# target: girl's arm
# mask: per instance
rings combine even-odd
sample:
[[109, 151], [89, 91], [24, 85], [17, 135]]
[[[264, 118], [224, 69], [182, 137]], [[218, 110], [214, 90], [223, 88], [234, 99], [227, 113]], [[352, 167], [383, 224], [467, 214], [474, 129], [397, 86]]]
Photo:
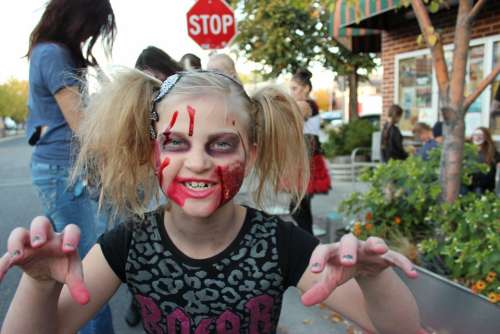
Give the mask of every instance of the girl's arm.
[[[83, 262], [83, 266], [72, 245], [69, 250], [67, 244], [78, 245], [79, 232], [76, 226], [68, 224], [63, 234], [53, 234], [51, 227], [47, 226], [49, 220], [36, 218], [32, 224], [32, 235], [24, 229], [16, 229], [9, 238], [9, 252], [0, 259], [0, 280], [13, 265], [19, 265], [25, 271], [6, 316], [1, 330], [1, 334], [20, 333], [74, 333], [93, 316], [108, 299], [113, 295], [120, 285], [120, 281], [108, 264], [104, 257], [99, 245], [95, 245], [90, 251]], [[33, 241], [35, 236], [39, 238], [37, 246], [30, 245]], [[82, 279], [82, 272], [85, 278], [85, 283]], [[33, 230], [38, 231], [34, 235]]]
[[[354, 322], [364, 329], [374, 333], [417, 333], [419, 326], [415, 327], [419, 322], [419, 314], [416, 304], [410, 291], [393, 271], [392, 269], [386, 269], [380, 278], [366, 284], [362, 283], [357, 279], [351, 279], [335, 289], [323, 303], [331, 309], [339, 313], [348, 319]], [[308, 274], [306, 272], [299, 283], [299, 289], [304, 293], [320, 279], [313, 274]]]
[[329, 245], [319, 245], [311, 258], [311, 267], [306, 270], [298, 284], [298, 288], [304, 293], [302, 300], [305, 305], [312, 305], [323, 301], [329, 307], [358, 324], [365, 329], [375, 333], [417, 333], [420, 328], [419, 312], [413, 296], [405, 285], [388, 265], [394, 265], [400, 267], [409, 277], [416, 277], [415, 273], [410, 262], [401, 255], [388, 250], [381, 239], [371, 238], [365, 242], [360, 241], [348, 234], [340, 243]]

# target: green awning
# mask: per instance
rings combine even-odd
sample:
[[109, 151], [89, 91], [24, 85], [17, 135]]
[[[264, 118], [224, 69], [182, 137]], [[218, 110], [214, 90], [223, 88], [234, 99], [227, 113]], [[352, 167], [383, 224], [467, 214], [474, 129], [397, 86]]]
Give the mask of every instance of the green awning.
[[330, 17], [330, 32], [331, 36], [349, 48], [354, 52], [378, 52], [380, 49], [380, 30], [360, 28], [349, 28], [350, 25], [357, 24], [363, 20], [380, 14], [385, 12], [390, 11], [399, 6], [402, 0], [358, 0], [353, 4], [347, 0], [337, 0], [334, 11]]

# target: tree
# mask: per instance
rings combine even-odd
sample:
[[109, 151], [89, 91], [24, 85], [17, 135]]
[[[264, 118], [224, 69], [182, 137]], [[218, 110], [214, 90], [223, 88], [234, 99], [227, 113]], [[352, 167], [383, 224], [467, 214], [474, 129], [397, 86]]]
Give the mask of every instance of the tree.
[[[236, 39], [236, 44], [243, 55], [248, 59], [263, 65], [262, 74], [264, 78], [274, 77], [284, 72], [293, 73], [300, 67], [307, 67], [313, 61], [317, 62], [340, 75], [346, 75], [358, 79], [357, 71], [364, 68], [368, 74], [376, 66], [371, 55], [363, 54], [355, 54], [330, 37], [327, 24], [334, 4], [332, 0], [314, 0], [310, 1], [296, 0], [234, 0], [228, 1], [240, 11], [243, 17], [238, 21], [239, 33]], [[357, 115], [354, 107], [351, 112], [353, 117]], [[353, 93], [357, 90], [357, 86], [352, 89]]]
[[28, 82], [15, 79], [10, 79], [5, 83], [0, 86], [0, 117], [10, 117], [17, 122], [24, 122], [26, 118], [28, 110], [27, 106], [28, 96]]
[[[429, 2], [424, 0], [409, 0], [418, 21], [423, 38], [431, 51], [433, 64], [435, 70], [439, 94], [439, 107], [443, 119], [444, 141], [441, 159], [441, 167], [440, 180], [442, 187], [442, 199], [450, 203], [455, 201], [460, 192], [465, 130], [465, 115], [468, 109], [481, 93], [495, 78], [500, 72], [500, 63], [495, 67], [491, 73], [482, 80], [474, 92], [465, 97], [465, 78], [471, 32], [474, 21], [480, 11], [488, 0], [479, 0], [474, 4], [474, 0], [458, 0], [458, 13], [455, 27], [453, 56], [450, 73], [445, 60], [443, 45], [439, 35], [435, 30], [430, 19], [428, 9], [425, 4]], [[436, 10], [436, 1], [433, 1], [432, 11]]]

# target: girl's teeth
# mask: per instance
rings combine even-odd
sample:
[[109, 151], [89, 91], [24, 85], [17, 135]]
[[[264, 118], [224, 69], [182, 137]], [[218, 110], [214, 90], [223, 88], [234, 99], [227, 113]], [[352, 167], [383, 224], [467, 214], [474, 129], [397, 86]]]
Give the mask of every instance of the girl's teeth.
[[195, 189], [203, 189], [208, 187], [210, 186], [206, 183], [200, 182], [187, 182], [186, 185], [188, 188]]

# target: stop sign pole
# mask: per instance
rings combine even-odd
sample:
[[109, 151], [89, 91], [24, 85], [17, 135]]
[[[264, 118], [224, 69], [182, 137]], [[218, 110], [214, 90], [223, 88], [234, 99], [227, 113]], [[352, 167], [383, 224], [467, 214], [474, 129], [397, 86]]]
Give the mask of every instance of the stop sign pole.
[[199, 45], [204, 49], [219, 49], [227, 47], [236, 35], [236, 20], [232, 9], [222, 0], [198, 0], [187, 13], [187, 26], [189, 36]]

